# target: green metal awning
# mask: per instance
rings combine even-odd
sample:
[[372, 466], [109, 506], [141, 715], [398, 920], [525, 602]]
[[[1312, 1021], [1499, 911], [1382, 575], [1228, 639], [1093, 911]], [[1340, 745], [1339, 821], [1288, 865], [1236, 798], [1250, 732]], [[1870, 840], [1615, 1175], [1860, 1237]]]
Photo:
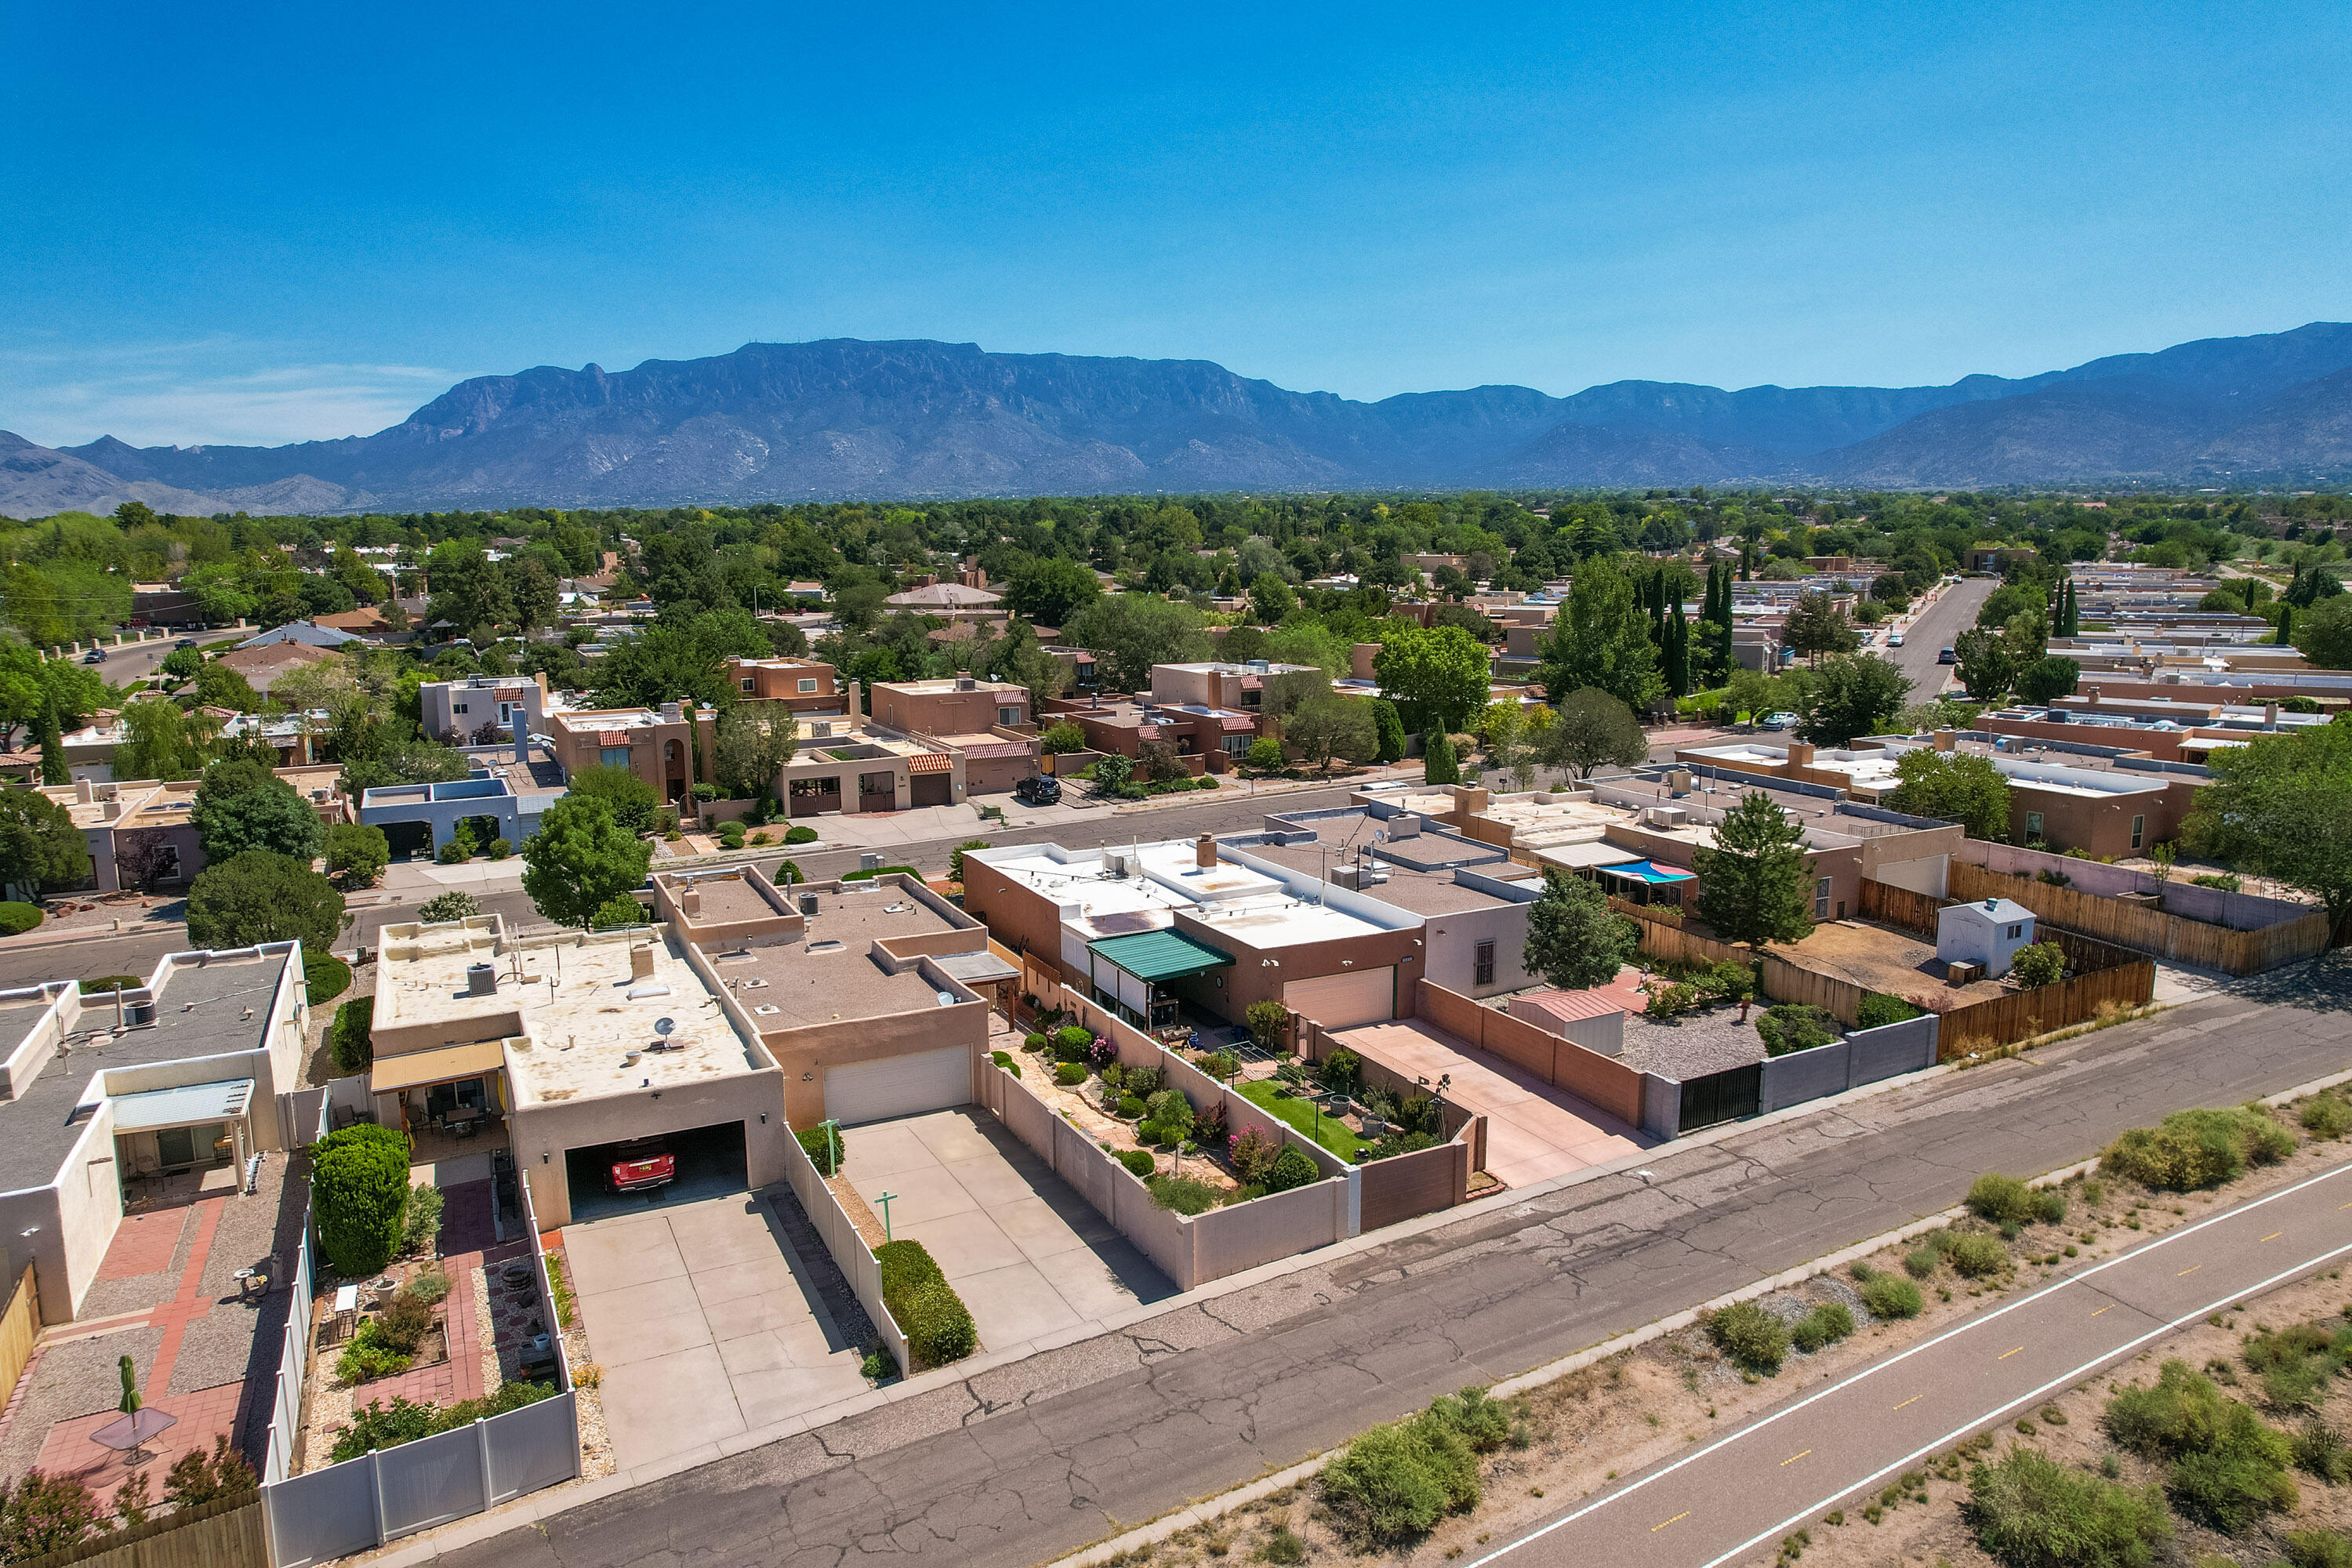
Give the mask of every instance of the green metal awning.
[[1171, 929], [1101, 939], [1088, 944], [1088, 950], [1139, 981], [1154, 984], [1194, 974], [1235, 963], [1233, 957]]

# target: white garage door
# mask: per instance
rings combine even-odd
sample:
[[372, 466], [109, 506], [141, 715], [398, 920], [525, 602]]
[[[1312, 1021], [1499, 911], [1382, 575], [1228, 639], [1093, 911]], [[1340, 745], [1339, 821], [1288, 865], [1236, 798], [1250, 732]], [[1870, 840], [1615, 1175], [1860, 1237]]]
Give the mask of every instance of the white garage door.
[[1390, 1020], [1393, 1016], [1394, 968], [1381, 967], [1289, 983], [1285, 987], [1283, 1000], [1287, 1006], [1330, 1030]]
[[846, 1125], [920, 1113], [963, 1104], [971, 1100], [970, 1056], [966, 1047], [955, 1047], [827, 1068], [824, 1078], [826, 1114]]

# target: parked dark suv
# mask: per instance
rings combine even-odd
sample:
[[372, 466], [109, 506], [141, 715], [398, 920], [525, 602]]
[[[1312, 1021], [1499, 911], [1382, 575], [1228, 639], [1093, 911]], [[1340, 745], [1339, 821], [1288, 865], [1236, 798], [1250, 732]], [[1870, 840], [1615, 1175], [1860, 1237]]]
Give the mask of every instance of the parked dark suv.
[[1055, 778], [1041, 774], [1025, 777], [1017, 784], [1013, 793], [1018, 800], [1033, 805], [1045, 805], [1057, 803], [1061, 797], [1061, 785]]

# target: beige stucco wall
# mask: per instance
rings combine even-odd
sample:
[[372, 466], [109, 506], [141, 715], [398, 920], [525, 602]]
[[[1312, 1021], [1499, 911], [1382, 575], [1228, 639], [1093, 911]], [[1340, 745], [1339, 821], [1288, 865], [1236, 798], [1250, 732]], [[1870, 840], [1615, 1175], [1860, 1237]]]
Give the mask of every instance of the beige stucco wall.
[[737, 1121], [744, 1123], [748, 1180], [754, 1190], [784, 1180], [782, 1141], [790, 1136], [785, 1124], [782, 1071], [771, 1068], [592, 1100], [524, 1105], [509, 1114], [509, 1136], [518, 1163], [529, 1178], [533, 1206], [542, 1230], [571, 1224], [572, 1215], [564, 1154], [569, 1150]]

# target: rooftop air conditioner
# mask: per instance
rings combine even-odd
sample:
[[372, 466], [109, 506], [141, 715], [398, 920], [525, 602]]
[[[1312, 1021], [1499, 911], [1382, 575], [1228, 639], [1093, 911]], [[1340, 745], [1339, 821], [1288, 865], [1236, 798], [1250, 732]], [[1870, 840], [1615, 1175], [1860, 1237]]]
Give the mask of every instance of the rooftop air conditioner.
[[1669, 805], [1652, 805], [1642, 810], [1642, 820], [1647, 826], [1659, 828], [1677, 828], [1687, 825], [1688, 816], [1685, 808]]
[[1359, 889], [1362, 884], [1362, 870], [1357, 864], [1348, 863], [1332, 868], [1329, 879], [1333, 885], [1343, 889]]

